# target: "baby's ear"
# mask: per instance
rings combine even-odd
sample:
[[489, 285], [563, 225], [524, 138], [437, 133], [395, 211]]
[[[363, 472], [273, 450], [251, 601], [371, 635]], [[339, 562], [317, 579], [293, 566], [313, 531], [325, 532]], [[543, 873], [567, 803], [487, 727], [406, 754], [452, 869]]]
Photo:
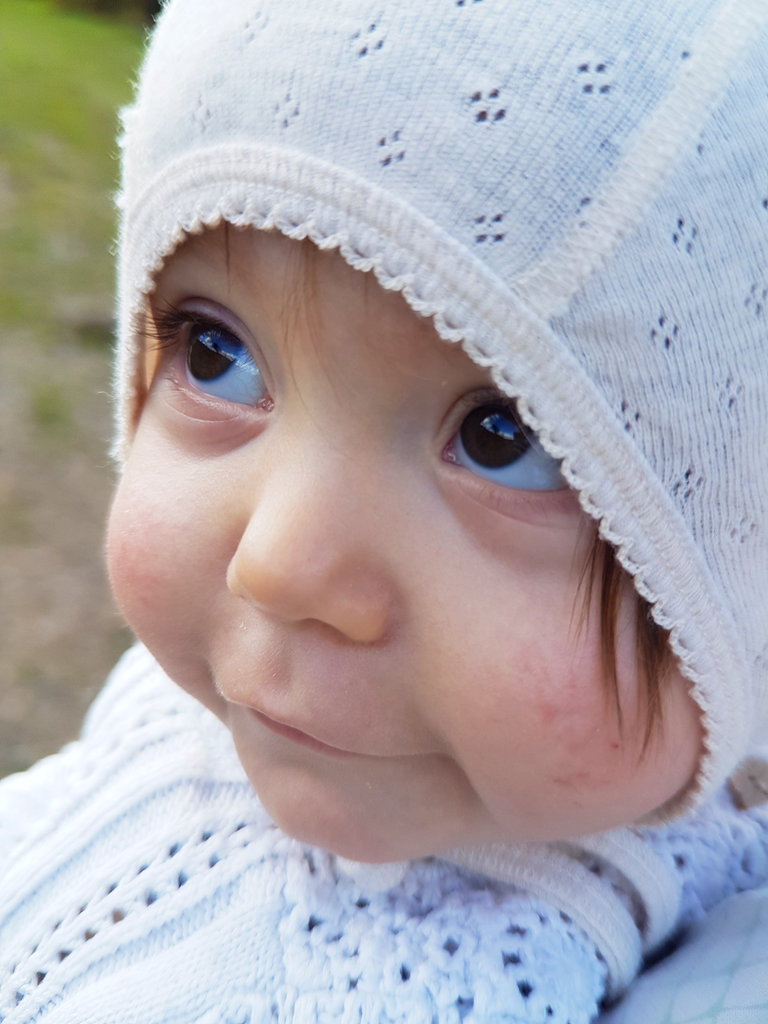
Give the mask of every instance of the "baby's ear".
[[768, 746], [745, 759], [728, 781], [728, 789], [736, 807], [742, 810], [768, 803]]

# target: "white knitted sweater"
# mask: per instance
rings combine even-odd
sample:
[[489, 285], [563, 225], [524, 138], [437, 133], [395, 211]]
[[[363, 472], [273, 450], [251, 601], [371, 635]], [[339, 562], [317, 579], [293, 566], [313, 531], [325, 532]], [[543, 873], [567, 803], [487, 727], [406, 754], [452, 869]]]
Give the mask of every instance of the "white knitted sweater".
[[[143, 648], [136, 647], [121, 661], [90, 714], [81, 740], [0, 786], [0, 843], [4, 864], [0, 893], [0, 1023], [41, 1022], [48, 1024], [171, 1024], [254, 1024], [258, 1022], [463, 1022], [528, 1021], [577, 1024], [593, 1020], [610, 982], [610, 968], [594, 941], [563, 912], [519, 889], [437, 859], [377, 868], [346, 863], [288, 838], [270, 822], [243, 774], [226, 730], [204, 709], [169, 682]], [[644, 847], [681, 901], [672, 932], [727, 895], [768, 878], [768, 823], [752, 812], [735, 812], [723, 795], [695, 816], [668, 828], [642, 832]], [[632, 910], [640, 933], [645, 928], [643, 898], [608, 862], [581, 853], [580, 859]]]

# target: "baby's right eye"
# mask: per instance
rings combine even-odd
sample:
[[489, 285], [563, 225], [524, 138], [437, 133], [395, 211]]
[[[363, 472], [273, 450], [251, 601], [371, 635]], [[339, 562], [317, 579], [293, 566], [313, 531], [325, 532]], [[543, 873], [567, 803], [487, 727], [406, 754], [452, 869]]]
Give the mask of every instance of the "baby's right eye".
[[186, 374], [189, 381], [198, 391], [246, 406], [256, 406], [268, 396], [262, 375], [247, 347], [240, 340], [223, 328], [216, 325], [190, 324], [186, 347]]
[[194, 391], [238, 405], [256, 406], [272, 404], [263, 374], [250, 349], [229, 327], [216, 316], [194, 308], [180, 307], [170, 304], [153, 311], [153, 334], [160, 348], [179, 355], [184, 360], [187, 383]]
[[188, 380], [198, 391], [236, 404], [257, 405], [269, 397], [262, 374], [246, 346], [234, 335], [220, 325], [199, 323], [192, 323], [188, 329], [186, 363]]

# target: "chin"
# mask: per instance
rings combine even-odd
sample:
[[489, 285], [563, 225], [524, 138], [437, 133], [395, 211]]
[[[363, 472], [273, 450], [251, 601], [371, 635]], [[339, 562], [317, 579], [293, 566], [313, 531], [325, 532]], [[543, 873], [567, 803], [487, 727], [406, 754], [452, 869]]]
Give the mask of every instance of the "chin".
[[256, 780], [255, 788], [266, 811], [281, 830], [299, 842], [318, 847], [349, 860], [374, 864], [387, 863], [433, 854], [436, 850], [418, 842], [419, 837], [409, 836], [403, 831], [403, 824], [391, 821], [386, 814], [377, 814], [374, 808], [359, 809], [351, 805], [344, 796], [321, 784], [302, 778], [290, 781], [282, 772], [273, 790], [263, 778]]
[[263, 800], [265, 808], [280, 829], [288, 835], [300, 842], [324, 849], [348, 860], [374, 864], [384, 863], [411, 858], [416, 855], [403, 849], [387, 829], [370, 827], [359, 820], [355, 821], [343, 813], [327, 807], [314, 806], [308, 815], [306, 806], [286, 808], [284, 799], [280, 801], [281, 807], [271, 807], [269, 800]]

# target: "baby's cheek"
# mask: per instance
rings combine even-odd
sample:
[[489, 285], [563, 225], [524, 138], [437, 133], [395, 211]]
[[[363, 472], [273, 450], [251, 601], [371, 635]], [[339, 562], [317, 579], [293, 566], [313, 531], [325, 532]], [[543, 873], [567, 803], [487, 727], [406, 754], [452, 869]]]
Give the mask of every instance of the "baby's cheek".
[[599, 736], [604, 736], [611, 730], [612, 718], [609, 712], [609, 698], [602, 690], [601, 681], [587, 679], [573, 684], [563, 683], [553, 692], [542, 694], [534, 699], [533, 712], [542, 735], [549, 736], [570, 757], [583, 752]]
[[472, 700], [457, 706], [457, 713], [451, 721], [461, 740], [458, 744], [471, 775], [481, 775], [489, 782], [494, 776], [511, 781], [529, 773], [540, 782], [590, 770], [596, 751], [596, 741], [601, 742], [607, 737], [611, 720], [607, 714], [600, 681], [591, 665], [580, 672], [573, 671], [573, 654], [569, 650], [560, 656], [553, 641], [545, 645], [522, 643], [503, 660], [480, 659], [475, 670], [483, 685], [468, 689]]
[[137, 496], [130, 493], [122, 483], [117, 491], [108, 522], [106, 549], [107, 565], [112, 590], [119, 607], [131, 627], [143, 640], [144, 627], [150, 623], [164, 603], [163, 592], [167, 584], [167, 571], [164, 554], [164, 527]]
[[194, 527], [202, 518], [198, 508], [178, 496], [186, 494], [171, 473], [150, 475], [131, 471], [135, 450], [129, 458], [129, 465], [116, 493], [108, 524], [106, 553], [109, 576], [116, 601], [126, 621], [137, 637], [151, 652], [170, 678], [216, 713], [221, 713], [220, 701], [212, 686], [206, 653], [210, 637], [211, 607], [213, 603], [210, 566], [205, 561], [205, 552], [216, 548]]

